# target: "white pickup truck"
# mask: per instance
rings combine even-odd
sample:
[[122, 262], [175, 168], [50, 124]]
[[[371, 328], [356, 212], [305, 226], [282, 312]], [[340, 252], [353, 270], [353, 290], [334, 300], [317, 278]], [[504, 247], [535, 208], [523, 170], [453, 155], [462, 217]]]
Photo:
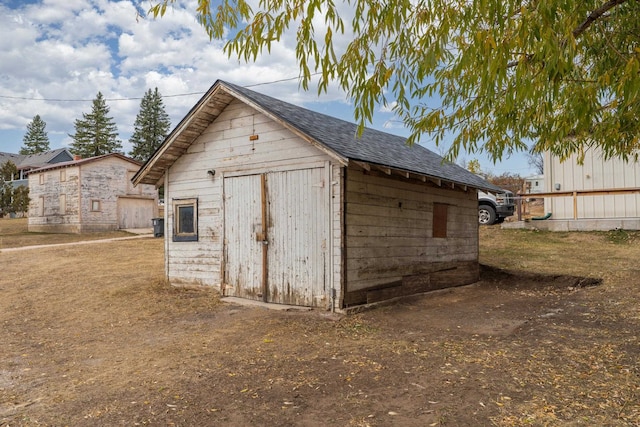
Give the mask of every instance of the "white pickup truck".
[[498, 193], [488, 193], [478, 190], [479, 223], [482, 225], [490, 225], [503, 222], [505, 218], [514, 214], [515, 208], [515, 200], [514, 195], [511, 191], [505, 190]]

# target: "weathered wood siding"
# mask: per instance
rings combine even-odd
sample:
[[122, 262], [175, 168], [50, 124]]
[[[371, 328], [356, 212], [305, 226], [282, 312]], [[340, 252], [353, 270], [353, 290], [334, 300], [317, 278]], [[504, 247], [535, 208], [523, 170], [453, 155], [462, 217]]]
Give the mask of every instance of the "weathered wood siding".
[[[173, 165], [165, 176], [166, 259], [167, 275], [170, 281], [175, 284], [206, 285], [219, 287], [225, 294], [236, 295], [237, 289], [223, 287], [225, 229], [224, 224], [224, 182], [226, 178], [317, 168], [325, 168], [328, 178], [335, 169], [329, 156], [273, 120], [241, 102], [233, 101]], [[198, 198], [198, 242], [172, 242], [174, 224], [173, 199]], [[339, 207], [339, 184], [326, 182], [326, 186], [331, 187], [334, 204]], [[327, 228], [339, 226], [339, 221], [330, 222], [327, 214], [326, 218]], [[330, 277], [335, 278], [340, 266], [332, 266]], [[334, 262], [340, 260], [332, 248]], [[207, 173], [211, 170], [215, 170], [213, 177]], [[333, 229], [334, 237], [341, 232]], [[228, 246], [236, 244], [227, 239]]]
[[[563, 162], [547, 153], [545, 157], [545, 173], [544, 178], [545, 192], [556, 192], [556, 184], [560, 185], [560, 191], [589, 190], [602, 190], [632, 188], [640, 188], [640, 163], [626, 162], [621, 159], [604, 159], [601, 150], [590, 148], [584, 154], [584, 163], [579, 166], [577, 156], [573, 155]], [[580, 196], [577, 200], [578, 219], [640, 218], [640, 194]], [[574, 204], [572, 195], [565, 197], [545, 197], [545, 212], [552, 212], [552, 219], [574, 219]]]
[[36, 232], [77, 233], [81, 231], [80, 221], [81, 221], [79, 182], [80, 169], [76, 166], [59, 169], [53, 169], [29, 175], [29, 198], [30, 196], [28, 227], [29, 231]]
[[[428, 290], [471, 283], [478, 279], [478, 250], [477, 197], [474, 189], [462, 190], [438, 187], [433, 184], [352, 169], [347, 170], [346, 195], [346, 293], [344, 297], [344, 306], [355, 305]], [[433, 238], [433, 221], [434, 203], [446, 204], [446, 238]]]
[[[157, 215], [157, 191], [153, 185], [144, 184], [134, 187], [129, 180], [137, 170], [138, 165], [118, 157], [106, 157], [95, 160], [36, 173], [29, 175], [30, 198], [29, 219], [29, 230], [44, 232], [72, 232], [76, 233], [114, 230], [119, 228], [119, 218], [127, 218], [128, 223], [138, 226], [151, 227], [151, 218]], [[41, 185], [40, 174], [44, 177]], [[119, 201], [122, 196], [127, 201]], [[145, 206], [142, 212], [140, 204]], [[148, 214], [147, 219], [141, 217]]]

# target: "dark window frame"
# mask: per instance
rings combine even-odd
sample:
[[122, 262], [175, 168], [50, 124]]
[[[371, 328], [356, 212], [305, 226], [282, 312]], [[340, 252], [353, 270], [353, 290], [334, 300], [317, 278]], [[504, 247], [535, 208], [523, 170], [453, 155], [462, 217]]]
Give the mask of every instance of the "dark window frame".
[[[187, 198], [185, 199], [173, 199], [173, 242], [179, 242], [198, 241], [198, 198]], [[187, 211], [188, 207], [192, 209], [191, 218], [191, 222], [181, 220], [181, 210]]]

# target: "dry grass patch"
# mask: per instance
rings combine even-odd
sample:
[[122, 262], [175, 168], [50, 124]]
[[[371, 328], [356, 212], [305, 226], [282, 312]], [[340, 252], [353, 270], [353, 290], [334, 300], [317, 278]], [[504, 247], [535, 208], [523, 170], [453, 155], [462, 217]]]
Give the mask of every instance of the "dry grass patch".
[[28, 231], [28, 218], [16, 218], [12, 219], [6, 218], [0, 218], [0, 249], [7, 248], [23, 247], [27, 246], [79, 242], [77, 241], [95, 240], [131, 236], [130, 232], [118, 231], [101, 232], [77, 234], [73, 233], [36, 233]]
[[[640, 312], [638, 272], [639, 244], [636, 233], [541, 233], [485, 227], [481, 231], [481, 259], [485, 266], [480, 284], [441, 291], [345, 318], [324, 312], [286, 313], [221, 304], [215, 291], [176, 289], [165, 284], [162, 239], [145, 239], [0, 253], [3, 269], [0, 280], [0, 426], [213, 425], [422, 427], [429, 426], [640, 426]], [[588, 283], [601, 285], [582, 288], [579, 276], [593, 279]]]

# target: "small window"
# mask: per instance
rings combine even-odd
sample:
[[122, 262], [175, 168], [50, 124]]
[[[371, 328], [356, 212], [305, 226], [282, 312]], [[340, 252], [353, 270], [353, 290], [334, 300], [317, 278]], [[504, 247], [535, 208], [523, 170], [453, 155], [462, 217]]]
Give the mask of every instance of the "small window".
[[174, 209], [174, 226], [173, 241], [198, 241], [197, 210], [197, 199], [173, 199]]
[[91, 211], [94, 212], [99, 212], [101, 209], [101, 204], [99, 200], [91, 200]]
[[433, 230], [432, 234], [434, 238], [447, 238], [448, 207], [446, 204], [438, 203], [434, 203], [433, 210]]
[[45, 209], [44, 208], [44, 200], [45, 200], [43, 196], [40, 196], [39, 199], [39, 216], [44, 216]]
[[66, 181], [66, 169], [61, 169], [60, 172], [60, 181], [62, 182]]
[[66, 214], [66, 194], [60, 194], [59, 199], [59, 210], [62, 215]]
[[44, 173], [40, 173], [42, 174], [39, 174], [39, 184], [44, 184]]

